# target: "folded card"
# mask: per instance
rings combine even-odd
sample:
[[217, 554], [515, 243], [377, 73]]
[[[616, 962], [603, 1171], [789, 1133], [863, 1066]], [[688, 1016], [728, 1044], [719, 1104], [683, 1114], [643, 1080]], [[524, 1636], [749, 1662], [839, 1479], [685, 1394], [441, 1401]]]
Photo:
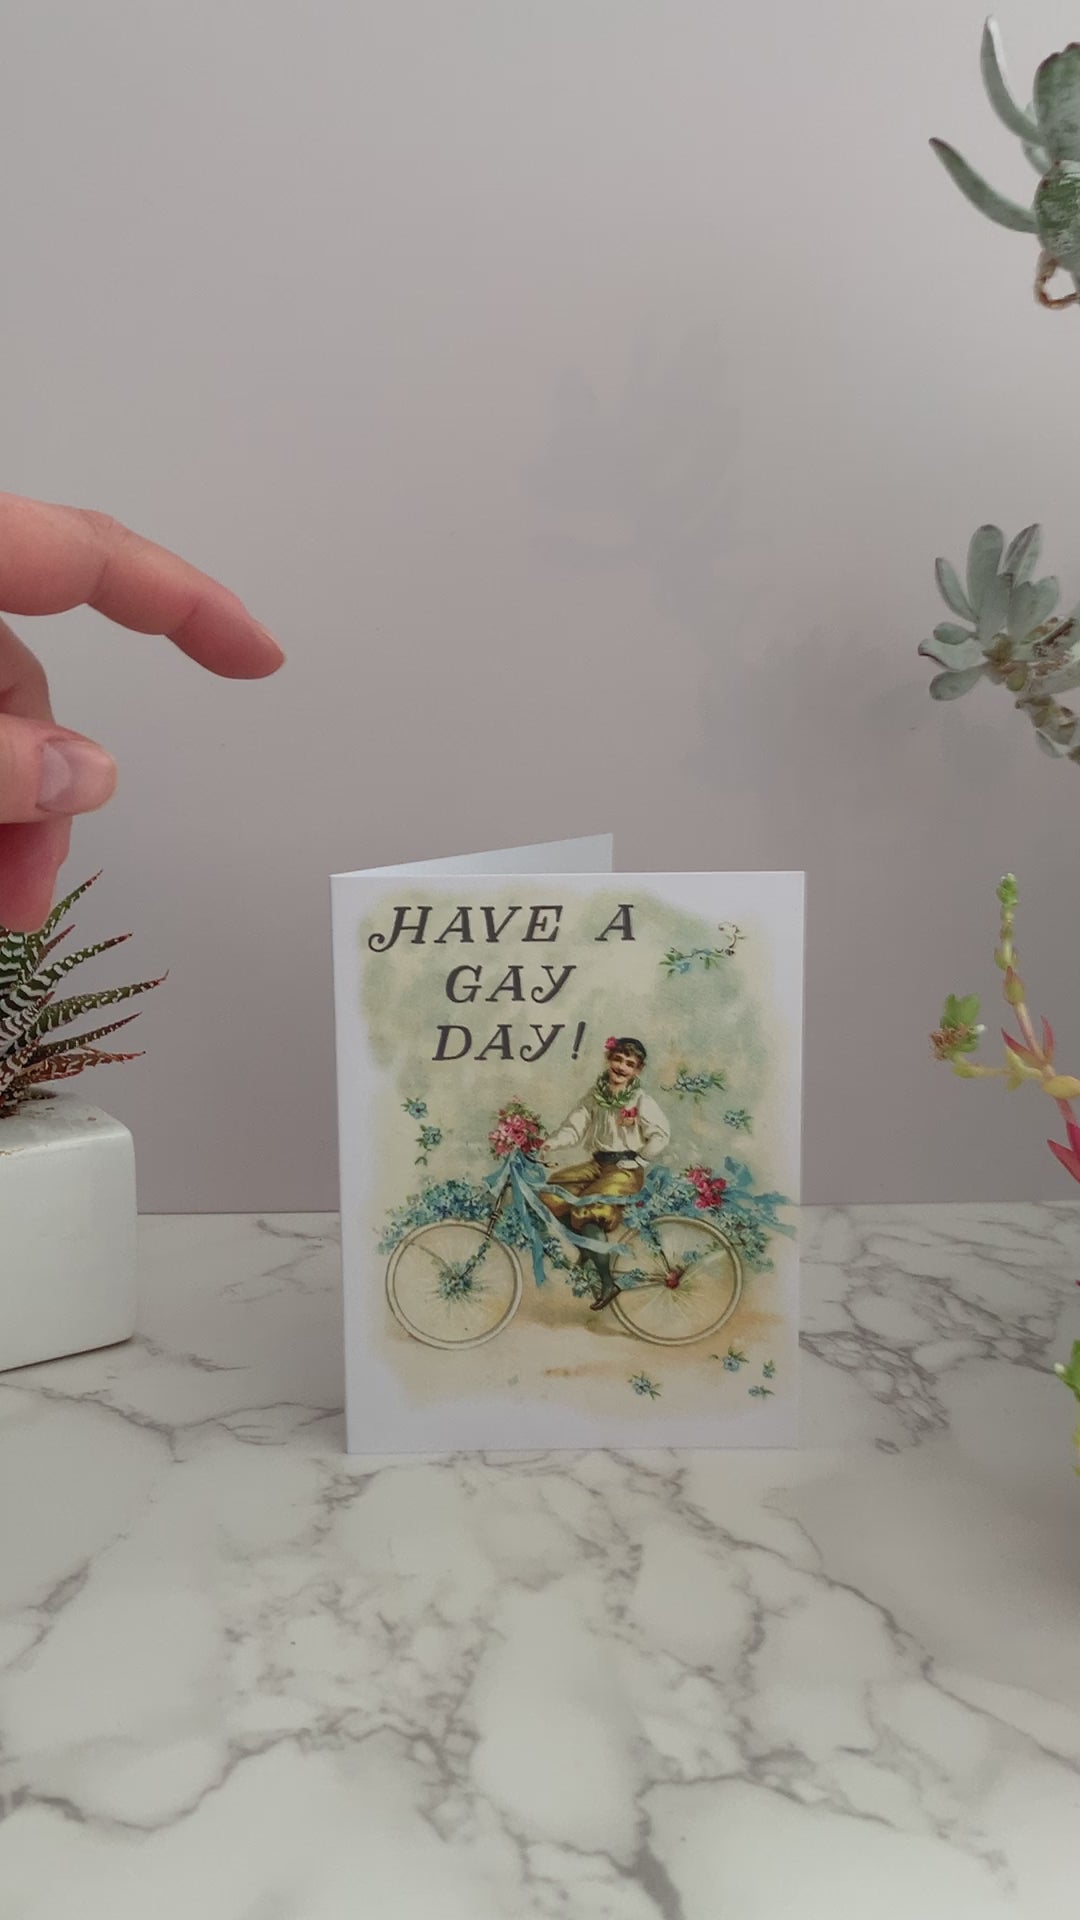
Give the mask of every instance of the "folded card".
[[798, 1264], [794, 1232], [799, 1183], [803, 920], [803, 875], [791, 873], [613, 873], [611, 838], [600, 837], [334, 877], [333, 910], [349, 1451], [366, 1453], [555, 1447], [791, 1445], [795, 1440]]

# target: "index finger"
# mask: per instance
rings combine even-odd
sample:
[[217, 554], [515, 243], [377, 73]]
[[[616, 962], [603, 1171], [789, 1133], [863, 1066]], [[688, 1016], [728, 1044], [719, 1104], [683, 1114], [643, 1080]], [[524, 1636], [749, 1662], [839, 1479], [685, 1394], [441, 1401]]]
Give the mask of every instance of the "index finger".
[[285, 658], [280, 647], [232, 592], [170, 551], [143, 538], [105, 514], [0, 494], [0, 611], [24, 614], [52, 614], [86, 604], [127, 629], [166, 635], [179, 649], [212, 672], [231, 678], [260, 678], [274, 672]]

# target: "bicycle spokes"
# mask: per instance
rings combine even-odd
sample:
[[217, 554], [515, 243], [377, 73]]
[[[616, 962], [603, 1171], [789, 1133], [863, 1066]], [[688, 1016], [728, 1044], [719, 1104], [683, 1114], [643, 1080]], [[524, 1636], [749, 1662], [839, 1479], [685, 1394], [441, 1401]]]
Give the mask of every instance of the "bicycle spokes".
[[741, 1293], [741, 1262], [726, 1236], [709, 1221], [688, 1221], [682, 1216], [660, 1216], [639, 1232], [631, 1232], [615, 1251], [613, 1277], [621, 1290], [612, 1311], [627, 1331], [658, 1344], [689, 1344], [714, 1332], [733, 1312]]
[[488, 1237], [482, 1226], [473, 1222], [444, 1220], [412, 1230], [396, 1247], [387, 1270], [387, 1300], [396, 1318], [409, 1334], [428, 1346], [450, 1348], [477, 1346], [496, 1335], [514, 1315], [522, 1293], [522, 1273], [516, 1254], [500, 1240]]
[[491, 1240], [485, 1239], [476, 1252], [463, 1261], [453, 1262], [445, 1259], [433, 1247], [425, 1245], [418, 1250], [436, 1265], [439, 1274], [437, 1289], [441, 1298], [447, 1301], [466, 1297], [474, 1287], [476, 1275], [487, 1255]]

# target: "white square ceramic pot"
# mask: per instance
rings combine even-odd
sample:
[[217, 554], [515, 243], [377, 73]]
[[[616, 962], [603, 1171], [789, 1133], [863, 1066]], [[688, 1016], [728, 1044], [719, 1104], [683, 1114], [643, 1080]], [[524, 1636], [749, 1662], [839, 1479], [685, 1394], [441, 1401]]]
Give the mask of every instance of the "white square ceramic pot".
[[132, 1136], [120, 1122], [68, 1092], [47, 1100], [30, 1101], [0, 1122], [0, 1371], [102, 1347], [131, 1337], [136, 1313], [136, 1186]]

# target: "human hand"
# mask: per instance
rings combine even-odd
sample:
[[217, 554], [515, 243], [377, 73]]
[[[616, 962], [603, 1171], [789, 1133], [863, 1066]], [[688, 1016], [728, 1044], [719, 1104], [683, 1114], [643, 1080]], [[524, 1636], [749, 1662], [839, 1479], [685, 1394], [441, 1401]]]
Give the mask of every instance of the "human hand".
[[[0, 494], [0, 610], [21, 614], [53, 614], [85, 603], [120, 625], [142, 633], [163, 634], [191, 658], [214, 673], [233, 679], [261, 678], [275, 672], [285, 658], [280, 648], [231, 592], [172, 553], [144, 539], [103, 514]], [[102, 747], [58, 724], [53, 717], [45, 674], [36, 657], [0, 619], [0, 926], [26, 932], [40, 925], [49, 912], [59, 868], [67, 857], [73, 816], [105, 805], [116, 785], [116, 764]]]

